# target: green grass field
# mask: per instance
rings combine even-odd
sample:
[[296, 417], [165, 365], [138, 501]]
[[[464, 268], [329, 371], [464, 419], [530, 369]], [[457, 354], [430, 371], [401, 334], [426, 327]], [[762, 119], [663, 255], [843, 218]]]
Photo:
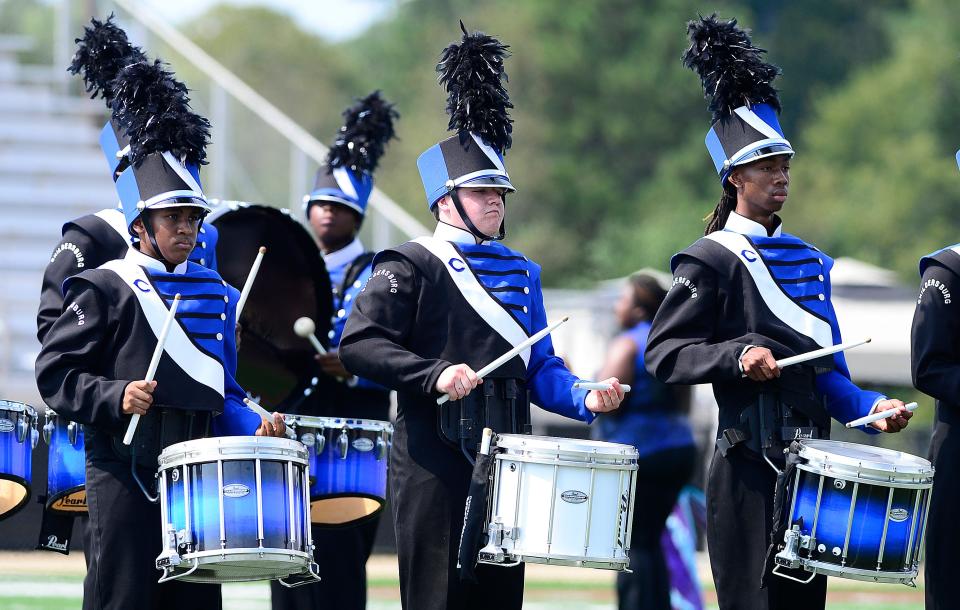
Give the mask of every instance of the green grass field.
[[[82, 557], [74, 555], [69, 557], [37, 552], [31, 553], [0, 553], [0, 607], [4, 610], [68, 610], [81, 607], [83, 568]], [[615, 609], [614, 574], [605, 571], [528, 565], [524, 609], [529, 610], [611, 610]], [[922, 587], [915, 589], [900, 585], [883, 585], [836, 579], [830, 579], [827, 607], [832, 610], [920, 610], [924, 607]], [[395, 556], [373, 556], [368, 564], [369, 610], [400, 610]], [[259, 582], [223, 585], [224, 606], [225, 610], [269, 610], [269, 586]], [[705, 556], [699, 563], [707, 608], [717, 608]]]

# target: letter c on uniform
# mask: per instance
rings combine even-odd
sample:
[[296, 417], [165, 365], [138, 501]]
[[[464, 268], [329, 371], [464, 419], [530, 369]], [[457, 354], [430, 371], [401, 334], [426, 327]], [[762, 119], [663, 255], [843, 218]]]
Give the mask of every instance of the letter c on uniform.
[[152, 291], [148, 283], [142, 279], [136, 279], [132, 284], [144, 293]]
[[462, 260], [454, 257], [448, 261], [448, 265], [457, 272], [461, 272], [465, 270], [465, 266]]
[[742, 257], [749, 262], [755, 262], [757, 259], [755, 254], [752, 250], [745, 249], [740, 252]]

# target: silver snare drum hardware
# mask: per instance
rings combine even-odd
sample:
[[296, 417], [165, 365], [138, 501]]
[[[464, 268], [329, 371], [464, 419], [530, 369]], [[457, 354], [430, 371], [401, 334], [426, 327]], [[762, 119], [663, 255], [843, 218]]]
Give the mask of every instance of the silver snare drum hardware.
[[525, 562], [626, 571], [628, 567], [638, 453], [633, 446], [605, 442], [537, 436], [504, 434], [497, 436], [493, 481], [488, 502], [487, 527], [490, 542], [480, 551], [479, 562], [504, 565]]
[[784, 574], [781, 568], [802, 569], [811, 574], [801, 582], [809, 582], [817, 573], [855, 580], [913, 585], [919, 570], [934, 470], [927, 460], [900, 451], [836, 441], [810, 440], [801, 442], [800, 459], [792, 485], [789, 527], [785, 534], [785, 547], [776, 555], [773, 573], [794, 580], [799, 579]]

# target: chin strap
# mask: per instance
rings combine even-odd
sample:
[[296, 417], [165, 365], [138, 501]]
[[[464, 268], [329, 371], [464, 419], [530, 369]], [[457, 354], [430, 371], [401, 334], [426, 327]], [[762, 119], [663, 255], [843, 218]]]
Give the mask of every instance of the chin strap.
[[[499, 231], [496, 236], [489, 236], [481, 232], [473, 223], [465, 211], [463, 207], [456, 189], [454, 189], [448, 192], [453, 202], [455, 207], [469, 232], [481, 241], [499, 241], [504, 239], [506, 234], [505, 223], [505, 217], [501, 223]], [[505, 209], [505, 194], [501, 196], [504, 203], [504, 211]]]

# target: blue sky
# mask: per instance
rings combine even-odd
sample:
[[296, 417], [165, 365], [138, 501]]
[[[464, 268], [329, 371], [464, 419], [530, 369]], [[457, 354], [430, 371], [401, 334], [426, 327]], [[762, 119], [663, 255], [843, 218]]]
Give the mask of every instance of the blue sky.
[[331, 41], [343, 40], [358, 34], [371, 24], [389, 14], [402, 0], [142, 0], [158, 13], [175, 25], [185, 20], [202, 13], [216, 4], [242, 5], [249, 6], [254, 5], [267, 6], [291, 16], [306, 30], [316, 33]]

